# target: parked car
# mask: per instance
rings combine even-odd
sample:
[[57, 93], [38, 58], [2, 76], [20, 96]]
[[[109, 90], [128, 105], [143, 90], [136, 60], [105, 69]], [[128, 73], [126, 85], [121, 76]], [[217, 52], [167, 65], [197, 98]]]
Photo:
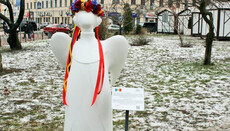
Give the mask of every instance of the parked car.
[[112, 24], [107, 27], [109, 31], [119, 31], [120, 29], [120, 27], [121, 26]]
[[63, 24], [64, 27], [66, 27], [70, 28], [68, 24]]
[[42, 29], [48, 25], [50, 24], [47, 22], [43, 22], [42, 24], [41, 22], [40, 28]]
[[[34, 21], [28, 20], [29, 23], [32, 24], [33, 28], [33, 31], [37, 31], [38, 29], [37, 23]], [[20, 32], [21, 31], [25, 31], [26, 27], [25, 26], [26, 21], [22, 21], [19, 27]]]
[[40, 30], [41, 28], [39, 23], [37, 23], [37, 30]]
[[148, 32], [157, 32], [157, 23], [155, 22], [146, 22], [143, 24], [143, 28], [146, 28]]
[[74, 24], [68, 24], [69, 29], [70, 28], [74, 28]]
[[68, 34], [69, 32], [70, 34], [70, 30], [67, 26], [66, 28], [63, 24], [51, 24], [43, 28], [43, 32], [47, 35], [50, 33], [53, 34], [57, 32], [63, 32]]

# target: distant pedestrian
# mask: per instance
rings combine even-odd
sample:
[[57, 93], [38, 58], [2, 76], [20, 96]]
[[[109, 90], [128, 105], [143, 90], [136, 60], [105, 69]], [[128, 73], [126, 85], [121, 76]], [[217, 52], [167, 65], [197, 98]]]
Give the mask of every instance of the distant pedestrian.
[[27, 38], [26, 37], [26, 34], [28, 34], [28, 39], [32, 40], [31, 39], [31, 33], [33, 33], [33, 27], [31, 23], [27, 21], [26, 20], [25, 26], [25, 30], [23, 39]]
[[4, 21], [3, 26], [4, 35], [7, 35], [7, 31], [8, 27]]

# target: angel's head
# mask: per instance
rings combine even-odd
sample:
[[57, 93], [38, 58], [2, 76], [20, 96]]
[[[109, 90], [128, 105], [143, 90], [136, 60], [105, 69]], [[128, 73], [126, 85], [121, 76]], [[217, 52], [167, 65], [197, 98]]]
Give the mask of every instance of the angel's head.
[[96, 0], [95, 1], [87, 0], [89, 1], [83, 0], [75, 0], [72, 5], [71, 7], [72, 13], [73, 11], [74, 16], [73, 20], [76, 25], [81, 28], [94, 28], [101, 24], [102, 19], [99, 17], [104, 16], [104, 12], [101, 8], [101, 6], [99, 3], [98, 5]]

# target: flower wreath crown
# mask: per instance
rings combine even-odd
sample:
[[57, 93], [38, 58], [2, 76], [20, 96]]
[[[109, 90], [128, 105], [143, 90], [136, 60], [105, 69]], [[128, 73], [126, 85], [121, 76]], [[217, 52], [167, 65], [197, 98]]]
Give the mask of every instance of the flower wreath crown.
[[[102, 46], [99, 37], [99, 26], [97, 26], [96, 29], [97, 38], [98, 42], [99, 50], [99, 57], [100, 57], [98, 73], [95, 89], [93, 98], [91, 106], [93, 106], [96, 101], [98, 95], [101, 93], [103, 85], [104, 79], [104, 70], [105, 72], [104, 65], [104, 56]], [[75, 0], [71, 7], [72, 12], [75, 13], [80, 12], [78, 11], [83, 10], [87, 12], [91, 12], [98, 16], [104, 16], [104, 12], [101, 8], [101, 5], [96, 3], [98, 2], [95, 0], [93, 2], [90, 0], [87, 1], [83, 0]], [[67, 61], [67, 63], [65, 77], [63, 88], [63, 101], [66, 106], [67, 104], [66, 97], [67, 89], [67, 85], [69, 73], [71, 68], [72, 58], [72, 51], [75, 44], [79, 37], [80, 32], [80, 28], [75, 25], [74, 30], [72, 36], [73, 36], [71, 41], [69, 45], [69, 51]]]
[[104, 16], [104, 11], [102, 9], [100, 4], [98, 4], [96, 0], [93, 1], [89, 0], [88, 1], [84, 0], [75, 0], [75, 2], [73, 2], [71, 8], [72, 12], [76, 12], [76, 13], [80, 11], [81, 10], [83, 10], [87, 12], [91, 12], [98, 16]]

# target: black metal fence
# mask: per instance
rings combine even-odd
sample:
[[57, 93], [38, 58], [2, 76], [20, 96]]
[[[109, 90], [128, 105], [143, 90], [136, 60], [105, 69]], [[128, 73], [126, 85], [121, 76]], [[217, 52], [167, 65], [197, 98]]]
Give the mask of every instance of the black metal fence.
[[[48, 36], [43, 33], [43, 31], [34, 31], [33, 33], [33, 37], [30, 38], [32, 39], [28, 39], [28, 35], [26, 33], [26, 37], [24, 39], [24, 32], [19, 32], [18, 35], [19, 40], [21, 43], [33, 41], [40, 40], [48, 39]], [[0, 45], [5, 45], [9, 44], [7, 42], [8, 34], [5, 35], [2, 31], [0, 37]]]

